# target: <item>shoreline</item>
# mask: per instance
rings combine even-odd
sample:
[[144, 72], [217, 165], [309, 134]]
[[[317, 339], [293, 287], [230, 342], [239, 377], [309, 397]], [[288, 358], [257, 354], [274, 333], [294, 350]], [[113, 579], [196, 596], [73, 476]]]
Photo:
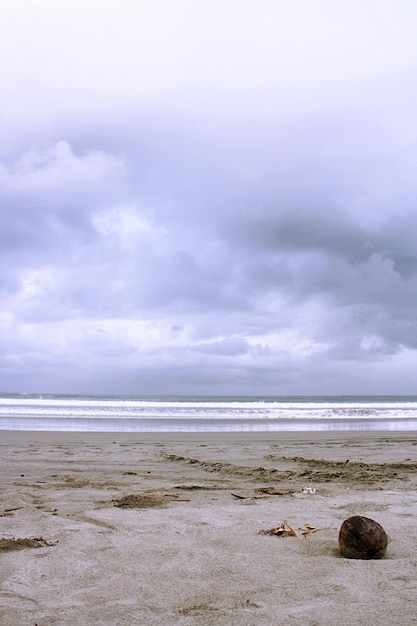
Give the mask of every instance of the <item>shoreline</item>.
[[193, 443], [216, 442], [236, 443], [243, 442], [266, 443], [291, 442], [311, 442], [319, 443], [323, 441], [331, 442], [364, 441], [375, 441], [383, 439], [393, 441], [417, 441], [417, 431], [356, 431], [352, 430], [340, 431], [212, 431], [197, 432], [169, 431], [134, 432], [112, 431], [60, 431], [0, 430], [0, 443], [11, 443], [16, 444], [28, 442], [52, 443], [58, 441], [80, 443], [88, 442], [103, 443], [110, 443], [116, 440], [125, 440], [131, 442], [155, 443], [160, 442], [186, 442]]

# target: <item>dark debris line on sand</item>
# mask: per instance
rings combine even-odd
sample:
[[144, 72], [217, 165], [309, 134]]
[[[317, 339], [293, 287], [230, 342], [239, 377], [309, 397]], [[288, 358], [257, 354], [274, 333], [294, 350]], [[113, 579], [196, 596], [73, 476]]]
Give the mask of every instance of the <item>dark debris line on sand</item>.
[[164, 508], [166, 502], [162, 497], [150, 495], [131, 494], [122, 497], [119, 499], [111, 501], [115, 507], [124, 508], [144, 509], [155, 508]]
[[193, 458], [172, 454], [164, 455], [167, 460], [173, 462], [181, 462], [197, 466], [205, 471], [250, 478], [254, 480], [272, 480], [276, 481], [313, 480], [317, 482], [357, 482], [371, 484], [377, 482], [385, 482], [389, 480], [407, 480], [409, 475], [417, 472], [417, 463], [371, 463], [309, 459], [301, 457], [281, 457], [278, 461], [296, 463], [300, 468], [291, 470], [280, 470], [272, 468], [240, 466], [222, 462], [203, 461]]
[[31, 548], [35, 548], [48, 547], [56, 545], [56, 543], [49, 542], [41, 537], [37, 538], [11, 538], [13, 539], [0, 538], [0, 552], [4, 552], [24, 549]]

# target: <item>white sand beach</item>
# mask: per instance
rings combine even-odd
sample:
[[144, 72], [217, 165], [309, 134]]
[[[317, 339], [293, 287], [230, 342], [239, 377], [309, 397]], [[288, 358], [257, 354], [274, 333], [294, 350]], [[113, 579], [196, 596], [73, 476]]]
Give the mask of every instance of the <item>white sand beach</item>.
[[[0, 622], [2, 626], [147, 625], [259, 626], [272, 624], [301, 626], [416, 624], [417, 568], [415, 549], [417, 538], [417, 435], [413, 433], [293, 434], [289, 433], [193, 434], [52, 433], [4, 431], [0, 433]], [[338, 548], [338, 531], [343, 520], [358, 513], [380, 522], [390, 538], [386, 557], [380, 560], [351, 560], [341, 557]], [[278, 526], [285, 520], [299, 536], [272, 536], [259, 533]], [[307, 527], [318, 529], [306, 536], [302, 534]], [[316, 493], [302, 493], [309, 486]]]

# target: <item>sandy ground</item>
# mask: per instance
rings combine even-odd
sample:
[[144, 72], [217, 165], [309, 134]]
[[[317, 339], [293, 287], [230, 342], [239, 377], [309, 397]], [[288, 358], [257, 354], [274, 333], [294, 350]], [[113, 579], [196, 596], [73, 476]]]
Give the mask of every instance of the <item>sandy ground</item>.
[[[417, 461], [417, 434], [294, 435], [264, 434], [221, 435], [36, 433], [0, 432], [0, 622], [1, 626], [148, 625], [298, 625], [307, 626], [417, 624]], [[390, 538], [386, 558], [379, 560], [349, 560], [340, 556], [337, 538], [342, 521], [355, 513], [373, 518], [383, 526]], [[259, 532], [279, 526], [284, 520], [297, 531], [298, 537], [264, 535]], [[302, 533], [306, 523], [319, 530], [305, 537]], [[301, 493], [304, 487], [316, 488], [316, 494]], [[272, 496], [266, 490], [282, 492]]]

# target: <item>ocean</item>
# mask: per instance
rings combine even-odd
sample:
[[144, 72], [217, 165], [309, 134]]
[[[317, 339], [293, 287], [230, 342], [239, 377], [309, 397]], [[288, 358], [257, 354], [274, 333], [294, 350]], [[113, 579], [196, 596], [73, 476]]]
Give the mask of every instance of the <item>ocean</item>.
[[417, 430], [417, 396], [330, 396], [292, 396], [280, 397], [234, 396], [226, 397], [140, 396], [21, 394], [11, 394], [1, 393], [0, 398], [0, 430], [99, 432], [197, 432], [290, 431], [299, 432], [322, 431], [410, 431]]

